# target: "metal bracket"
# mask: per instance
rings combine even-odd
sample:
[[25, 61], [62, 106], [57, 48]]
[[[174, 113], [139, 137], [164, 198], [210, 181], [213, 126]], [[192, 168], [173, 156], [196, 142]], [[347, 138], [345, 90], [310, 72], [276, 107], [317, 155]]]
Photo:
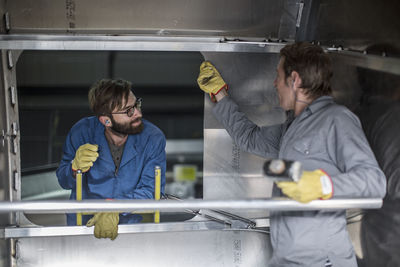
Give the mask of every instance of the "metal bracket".
[[9, 14], [7, 11], [4, 15], [4, 19], [5, 29], [7, 33], [9, 32], [11, 28], [10, 25], [10, 19]]
[[3, 148], [5, 145], [6, 133], [4, 129], [3, 129], [1, 133], [1, 137], [0, 135], [1, 139], [1, 141]]
[[16, 103], [16, 99], [15, 88], [16, 87], [13, 86], [9, 87], [10, 93], [10, 100], [12, 105], [14, 106]]
[[12, 134], [10, 134], [14, 137], [16, 137], [19, 129], [18, 130], [18, 126], [17, 122], [13, 122], [11, 125]]
[[13, 183], [13, 189], [16, 191], [18, 191], [20, 187], [20, 176], [18, 172], [19, 171], [14, 171], [13, 176], [14, 180]]
[[302, 15], [303, 11], [304, 3], [302, 0], [299, 4], [298, 2], [299, 7], [297, 17], [296, 24], [296, 28], [299, 28], [300, 26]]
[[16, 137], [17, 139], [19, 129], [18, 126], [17, 122], [13, 122], [11, 125], [11, 134], [7, 133], [4, 129], [2, 130], [0, 138], [1, 138], [1, 142], [3, 147], [5, 146], [5, 139], [10, 137], [13, 139], [11, 139], [13, 150], [11, 151], [15, 154], [17, 154], [18, 148], [18, 144], [16, 141]]
[[18, 132], [18, 124], [15, 122], [14, 121], [11, 125], [11, 135], [12, 139], [13, 153], [16, 155], [18, 151], [18, 142], [16, 140]]
[[14, 65], [12, 57], [12, 52], [13, 51], [9, 50], [8, 49], [7, 54], [8, 68], [11, 69], [15, 66]]

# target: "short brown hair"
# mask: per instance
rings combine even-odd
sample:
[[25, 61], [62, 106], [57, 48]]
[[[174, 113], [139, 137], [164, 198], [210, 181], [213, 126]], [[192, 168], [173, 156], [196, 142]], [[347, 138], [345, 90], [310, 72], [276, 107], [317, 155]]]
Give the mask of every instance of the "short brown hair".
[[90, 89], [88, 95], [89, 105], [91, 109], [97, 116], [106, 115], [110, 115], [116, 107], [121, 108], [123, 104], [123, 100], [127, 100], [131, 91], [132, 86], [130, 82], [125, 80], [120, 79], [116, 80], [108, 79], [102, 79], [94, 84]]
[[284, 58], [283, 67], [285, 74], [285, 80], [290, 76], [293, 71], [296, 71], [299, 75], [302, 81], [301, 88], [303, 88], [306, 95], [314, 99], [324, 95], [330, 95], [332, 91], [330, 84], [330, 79], [332, 76], [332, 68], [330, 59], [320, 46], [305, 42], [300, 42], [298, 43], [290, 44], [281, 49], [280, 56]]

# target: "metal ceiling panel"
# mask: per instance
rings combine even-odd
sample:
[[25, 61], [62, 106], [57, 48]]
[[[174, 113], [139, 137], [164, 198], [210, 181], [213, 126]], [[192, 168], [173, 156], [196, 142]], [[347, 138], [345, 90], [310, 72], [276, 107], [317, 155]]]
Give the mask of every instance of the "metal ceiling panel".
[[400, 11], [400, 2], [397, 0], [385, 0], [379, 1], [367, 0], [354, 0], [350, 1], [342, 0], [307, 0], [304, 8], [312, 8], [313, 12], [310, 13], [311, 18], [307, 18], [314, 23], [307, 25], [303, 25], [306, 27], [304, 35], [299, 38], [310, 41], [314, 40], [319, 41], [324, 45], [340, 45], [344, 47], [359, 50], [363, 50], [373, 44], [390, 44], [400, 49], [399, 40], [400, 42], [400, 21], [399, 17]]
[[[221, 0], [217, 1], [209, 0], [200, 1], [192, 0], [172, 0], [168, 1], [160, 0], [143, 1], [119, 0], [110, 1], [106, 0], [88, 0], [84, 1], [74, 0], [57, 1], [51, 0], [7, 0], [5, 8], [9, 18], [10, 26], [10, 33], [87, 33], [132, 34], [173, 35], [218, 36], [233, 37], [290, 38], [294, 31], [295, 14], [297, 9], [296, 0], [275, 1], [277, 0], [252, 0], [247, 1], [237, 0]], [[284, 30], [280, 31], [283, 15], [285, 21]]]

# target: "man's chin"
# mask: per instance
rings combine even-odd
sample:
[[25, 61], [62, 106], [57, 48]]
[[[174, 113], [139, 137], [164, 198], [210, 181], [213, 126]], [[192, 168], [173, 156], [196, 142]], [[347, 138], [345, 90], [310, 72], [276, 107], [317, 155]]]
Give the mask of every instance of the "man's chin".
[[140, 124], [134, 127], [132, 127], [132, 128], [129, 132], [128, 134], [137, 134], [142, 132], [144, 127], [143, 123], [141, 121]]
[[142, 132], [144, 127], [143, 123], [140, 120], [140, 123], [135, 126], [134, 127], [131, 123], [129, 126], [131, 127], [124, 126], [126, 127], [121, 127], [121, 126], [115, 123], [114, 122], [114, 126], [111, 128], [115, 133], [119, 134], [126, 135], [138, 134]]

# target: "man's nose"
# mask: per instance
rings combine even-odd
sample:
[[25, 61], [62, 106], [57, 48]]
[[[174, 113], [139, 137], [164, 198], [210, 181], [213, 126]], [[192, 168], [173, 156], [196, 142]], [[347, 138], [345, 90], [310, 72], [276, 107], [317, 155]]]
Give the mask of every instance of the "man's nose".
[[135, 107], [134, 110], [133, 117], [135, 118], [142, 117], [142, 114], [141, 109], [139, 109]]

